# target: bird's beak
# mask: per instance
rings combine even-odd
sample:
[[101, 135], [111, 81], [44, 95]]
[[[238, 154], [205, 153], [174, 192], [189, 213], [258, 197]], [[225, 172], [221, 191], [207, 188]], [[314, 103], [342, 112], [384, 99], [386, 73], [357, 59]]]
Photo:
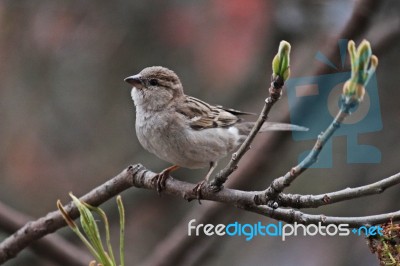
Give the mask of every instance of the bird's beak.
[[139, 89], [141, 89], [144, 85], [143, 80], [140, 74], [135, 75], [131, 76], [130, 76], [124, 79], [124, 81], [130, 84]]

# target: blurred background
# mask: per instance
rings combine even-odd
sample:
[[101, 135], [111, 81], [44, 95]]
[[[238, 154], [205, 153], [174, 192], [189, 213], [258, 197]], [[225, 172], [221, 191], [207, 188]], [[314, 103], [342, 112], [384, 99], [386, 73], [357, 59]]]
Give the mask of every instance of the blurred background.
[[[174, 70], [181, 77], [186, 93], [211, 103], [258, 113], [261, 109], [269, 87], [272, 59], [282, 38], [292, 43], [291, 70], [292, 78], [337, 73], [350, 70], [348, 63], [335, 69], [315, 59], [318, 50], [334, 63], [341, 62], [337, 39], [353, 37], [357, 44], [366, 37], [379, 58], [377, 81], [382, 129], [357, 135], [358, 143], [372, 145], [381, 152], [380, 163], [347, 163], [347, 136], [334, 137], [332, 144], [332, 168], [309, 169], [287, 191], [294, 193], [323, 193], [376, 181], [399, 171], [397, 142], [400, 131], [399, 84], [398, 63], [400, 59], [399, 17], [400, 2], [395, 0], [376, 1], [371, 11], [366, 8], [366, 23], [354, 24], [343, 34], [356, 5], [360, 14], [365, 14], [360, 1], [317, 1], [313, 0], [291, 1], [235, 0], [193, 1], [158, 0], [142, 1], [5, 1], [0, 1], [0, 202], [36, 219], [56, 209], [56, 199], [68, 202], [68, 191], [80, 196], [109, 179], [130, 164], [141, 163], [156, 173], [169, 165], [143, 149], [138, 142], [134, 131], [135, 111], [130, 95], [130, 86], [122, 81], [125, 77], [137, 73], [146, 66], [161, 65]], [[284, 242], [274, 238], [257, 237], [251, 241], [238, 237], [187, 237], [187, 223], [192, 219], [209, 223], [271, 223], [277, 221], [221, 204], [189, 202], [165, 195], [158, 196], [156, 192], [133, 188], [122, 194], [127, 212], [126, 265], [161, 265], [156, 261], [162, 257], [165, 265], [378, 265], [375, 255], [371, 254], [363, 237], [293, 237]], [[299, 154], [312, 147], [315, 139], [293, 140], [291, 133], [260, 134], [235, 174], [225, 186], [248, 190], [263, 190], [276, 177], [288, 171], [297, 161]], [[363, 216], [398, 210], [398, 186], [382, 194], [305, 212], [337, 216]], [[65, 265], [26, 249], [5, 265]], [[290, 105], [285, 91], [283, 96], [270, 113], [270, 121], [288, 121]], [[182, 169], [173, 174], [175, 178], [195, 183], [202, 179], [207, 171]], [[102, 206], [111, 217], [114, 242], [118, 242], [118, 216], [116, 204], [112, 201]], [[321, 102], [310, 108], [296, 108], [305, 118], [327, 106], [327, 102]], [[77, 237], [67, 228], [58, 232], [75, 246], [81, 245]], [[0, 227], [0, 241], [12, 233]]]

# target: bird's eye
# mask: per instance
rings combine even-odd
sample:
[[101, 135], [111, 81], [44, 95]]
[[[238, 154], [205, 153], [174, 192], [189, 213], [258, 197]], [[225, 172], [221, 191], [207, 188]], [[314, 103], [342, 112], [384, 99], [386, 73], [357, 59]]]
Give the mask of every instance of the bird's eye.
[[158, 85], [158, 80], [156, 79], [150, 79], [149, 81], [150, 85], [154, 86]]

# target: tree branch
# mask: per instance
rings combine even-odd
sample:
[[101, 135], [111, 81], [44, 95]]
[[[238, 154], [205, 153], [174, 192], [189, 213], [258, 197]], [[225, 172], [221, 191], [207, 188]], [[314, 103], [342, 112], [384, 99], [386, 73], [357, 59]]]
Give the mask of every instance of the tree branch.
[[[387, 222], [391, 220], [396, 221], [400, 220], [400, 211], [386, 214], [358, 217], [339, 217], [319, 215], [312, 215], [290, 209], [286, 209], [280, 208], [276, 209], [266, 206], [257, 206], [253, 198], [261, 192], [248, 192], [226, 188], [218, 193], [214, 193], [211, 189], [203, 189], [202, 195], [204, 200], [208, 200], [225, 203], [249, 211], [261, 214], [268, 217], [291, 223], [295, 222], [307, 224], [321, 222], [324, 224], [331, 224], [347, 223], [352, 226], [370, 225]], [[152, 178], [157, 174], [147, 170], [142, 165], [139, 164], [129, 167], [113, 178], [84, 195], [81, 200], [91, 205], [95, 206], [99, 205], [127, 189], [134, 187], [157, 190], [156, 185], [152, 182]], [[0, 264], [14, 257], [22, 250], [34, 241], [63, 227], [66, 225], [59, 211], [54, 211], [39, 219], [28, 223], [12, 235], [0, 243]], [[166, 186], [163, 192], [169, 195], [178, 196], [185, 199], [196, 197], [196, 192], [192, 189], [196, 186], [191, 183], [183, 182], [169, 177], [166, 182]], [[65, 208], [70, 216], [74, 219], [78, 217], [78, 212], [76, 207], [71, 202]]]
[[276, 178], [266, 190], [260, 195], [255, 198], [256, 202], [261, 205], [274, 201], [277, 197], [286, 187], [290, 186], [293, 181], [306, 170], [317, 161], [319, 155], [323, 147], [343, 122], [346, 117], [350, 115], [350, 111], [359, 105], [362, 101], [365, 94], [365, 87], [368, 83], [371, 77], [375, 72], [378, 65], [378, 58], [372, 54], [372, 50], [369, 41], [363, 40], [356, 49], [355, 41], [348, 41], [348, 49], [351, 61], [351, 77], [344, 83], [341, 98], [341, 105], [338, 113], [326, 130], [319, 135], [313, 148], [304, 160], [294, 167], [283, 176]]
[[[53, 235], [49, 235], [42, 239], [32, 245], [32, 250], [39, 256], [44, 259], [48, 259], [60, 265], [85, 265], [91, 258], [88, 252], [86, 252], [80, 248], [70, 243], [63, 238], [55, 234]], [[33, 218], [15, 210], [0, 202], [0, 228], [9, 234], [13, 233], [23, 226], [29, 221], [33, 219]]]
[[214, 191], [219, 191], [228, 178], [229, 175], [235, 170], [236, 170], [239, 162], [242, 158], [245, 153], [249, 150], [252, 142], [266, 120], [270, 111], [272, 107], [279, 99], [281, 95], [284, 82], [283, 77], [278, 76], [272, 80], [271, 85], [269, 89], [269, 96], [270, 97], [266, 98], [264, 106], [260, 114], [251, 131], [245, 140], [240, 147], [237, 152], [233, 153], [231, 160], [229, 162], [224, 169], [221, 170], [217, 175], [214, 180], [211, 181], [210, 186]]
[[285, 174], [285, 175], [278, 178], [274, 179], [270, 186], [262, 193], [255, 198], [256, 203], [263, 205], [268, 203], [268, 201], [272, 201], [276, 199], [279, 194], [287, 187], [290, 186], [293, 181], [313, 164], [316, 162], [319, 155], [322, 149], [325, 144], [339, 127], [345, 118], [349, 115], [349, 111], [352, 106], [352, 102], [346, 102], [342, 107], [335, 118], [329, 126], [326, 131], [320, 134], [313, 148], [305, 159], [298, 164]]
[[311, 214], [307, 214], [303, 212], [292, 209], [274, 208], [264, 205], [262, 206], [238, 206], [246, 210], [261, 214], [274, 219], [283, 221], [287, 223], [293, 223], [295, 222], [307, 225], [308, 224], [316, 224], [320, 222], [325, 225], [330, 224], [348, 224], [352, 228], [356, 228], [362, 226], [369, 226], [373, 225], [386, 223], [392, 221], [400, 221], [400, 210], [395, 212], [386, 213], [377, 215], [354, 217], [346, 217], [326, 216], [322, 214], [318, 215]]
[[[51, 233], [65, 226], [66, 224], [59, 211], [53, 211], [35, 221], [30, 221], [13, 234], [0, 243], [0, 264], [16, 256], [21, 251], [34, 241], [39, 239], [46, 235]], [[123, 191], [127, 189], [133, 185], [129, 178], [134, 173], [138, 166], [135, 168], [131, 168], [122, 172], [102, 185], [94, 189], [81, 198], [82, 200], [93, 206], [98, 206]], [[74, 219], [78, 217], [78, 210], [71, 202], [65, 207], [69, 214]], [[136, 175], [139, 181], [141, 176]]]
[[353, 188], [348, 188], [341, 190], [333, 192], [316, 195], [283, 194], [280, 195], [278, 201], [279, 206], [285, 207], [300, 208], [316, 208], [324, 205], [333, 204], [339, 202], [362, 197], [382, 193], [387, 189], [400, 183], [400, 171], [399, 173], [370, 184]]

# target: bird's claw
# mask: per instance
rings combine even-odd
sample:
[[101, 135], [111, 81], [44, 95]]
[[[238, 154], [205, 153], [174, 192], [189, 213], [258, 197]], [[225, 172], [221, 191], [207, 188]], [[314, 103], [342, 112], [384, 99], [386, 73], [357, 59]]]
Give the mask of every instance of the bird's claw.
[[152, 178], [151, 182], [157, 186], [157, 194], [158, 192], [159, 196], [163, 189], [164, 190], [166, 185], [166, 181], [169, 177], [169, 173], [167, 173], [163, 171], [163, 172], [160, 173], [156, 175]]
[[173, 171], [177, 170], [179, 167], [178, 165], [174, 165], [165, 169], [161, 172], [153, 177], [151, 181], [151, 182], [157, 186], [157, 191], [159, 195], [165, 188], [166, 186], [166, 181], [170, 176], [170, 172]]
[[202, 188], [207, 182], [208, 181], [204, 180], [200, 182], [193, 188], [193, 191], [196, 195], [197, 201], [198, 199], [199, 204], [201, 204], [202, 194], [201, 192]]

